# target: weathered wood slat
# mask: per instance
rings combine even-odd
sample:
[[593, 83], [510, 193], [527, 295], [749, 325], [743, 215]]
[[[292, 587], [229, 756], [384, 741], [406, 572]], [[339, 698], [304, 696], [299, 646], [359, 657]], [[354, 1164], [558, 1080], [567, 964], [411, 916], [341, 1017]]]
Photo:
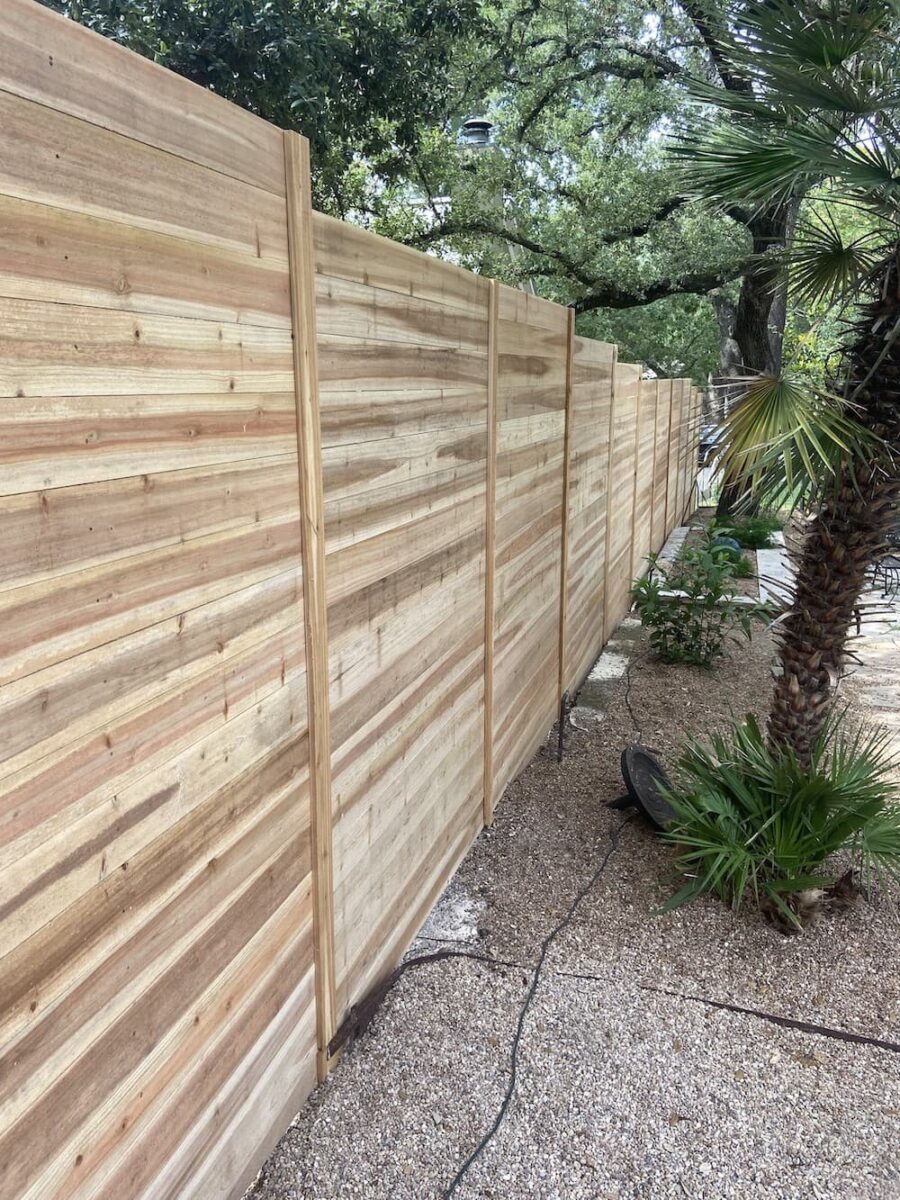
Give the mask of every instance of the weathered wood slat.
[[194, 162], [167, 153], [34, 102], [0, 91], [0, 124], [4, 132], [4, 154], [0, 166], [0, 194], [193, 240], [201, 247], [210, 245], [286, 265], [287, 247], [284, 197], [231, 179]]
[[0, 89], [35, 101], [56, 110], [213, 169], [225, 175], [284, 196], [284, 174], [280, 156], [281, 133], [272, 126], [211, 92], [35, 4], [32, 0], [4, 0], [4, 37], [0, 47]]
[[0, 1195], [32, 1200], [236, 1199], [329, 1062], [328, 1042], [347, 1010], [392, 970], [507, 784], [528, 761], [556, 717], [560, 691], [578, 684], [627, 607], [631, 573], [691, 506], [700, 400], [688, 380], [647, 382], [609, 346], [576, 336], [570, 311], [311, 211], [308, 146], [28, 0], [8, 0], [0, 56], [0, 902]]

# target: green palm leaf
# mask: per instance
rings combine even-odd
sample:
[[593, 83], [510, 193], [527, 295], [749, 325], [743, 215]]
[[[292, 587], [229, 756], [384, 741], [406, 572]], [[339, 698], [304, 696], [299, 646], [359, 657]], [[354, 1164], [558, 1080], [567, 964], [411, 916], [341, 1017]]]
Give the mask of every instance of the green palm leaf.
[[807, 501], [814, 492], [835, 478], [841, 461], [862, 454], [874, 438], [851, 416], [840, 398], [814, 387], [800, 377], [786, 373], [781, 376], [754, 376], [740, 380], [742, 395], [721, 426], [720, 439], [724, 447], [720, 462], [724, 481], [742, 485], [748, 495], [766, 504], [778, 504], [788, 498], [795, 503]]

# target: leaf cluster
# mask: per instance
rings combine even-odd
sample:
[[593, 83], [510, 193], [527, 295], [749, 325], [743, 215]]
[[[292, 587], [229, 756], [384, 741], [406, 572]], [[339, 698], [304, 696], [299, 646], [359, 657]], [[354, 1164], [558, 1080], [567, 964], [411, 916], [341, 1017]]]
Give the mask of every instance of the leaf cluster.
[[668, 911], [705, 894], [714, 894], [738, 910], [745, 904], [772, 909], [788, 927], [798, 928], [802, 922], [796, 906], [789, 903], [790, 895], [833, 885], [836, 873], [827, 863], [837, 852], [847, 850], [857, 858], [864, 880], [900, 878], [900, 796], [892, 776], [897, 766], [883, 731], [843, 733], [835, 721], [813, 747], [811, 769], [805, 769], [790, 749], [771, 749], [752, 715], [714, 735], [706, 742], [691, 738], [682, 749], [674, 784], [665, 792], [677, 815], [664, 836], [680, 848], [677, 869], [688, 880], [663, 906]]
[[642, 625], [649, 630], [649, 641], [654, 652], [662, 662], [688, 664], [709, 668], [725, 653], [729, 643], [739, 640], [741, 634], [749, 640], [752, 635], [752, 621], [769, 617], [769, 610], [763, 605], [749, 605], [739, 600], [733, 582], [737, 568], [726, 554], [707, 544], [698, 548], [686, 547], [666, 572], [661, 569], [658, 555], [648, 555], [648, 572], [633, 583], [632, 594]]

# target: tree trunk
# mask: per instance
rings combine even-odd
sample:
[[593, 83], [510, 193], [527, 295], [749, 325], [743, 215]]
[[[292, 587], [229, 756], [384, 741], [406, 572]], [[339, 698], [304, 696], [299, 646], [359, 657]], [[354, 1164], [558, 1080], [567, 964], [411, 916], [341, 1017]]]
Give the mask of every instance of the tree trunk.
[[808, 768], [812, 747], [822, 731], [844, 670], [849, 630], [869, 567], [883, 550], [886, 533], [897, 520], [900, 495], [900, 340], [896, 335], [900, 313], [900, 245], [894, 258], [885, 266], [878, 298], [863, 311], [845, 355], [846, 380], [843, 393], [859, 406], [858, 420], [882, 440], [883, 446], [872, 445], [866, 464], [857, 464], [855, 471], [845, 468], [809, 529], [800, 559], [793, 602], [788, 616], [778, 627], [782, 673], [776, 682], [768, 729], [773, 742], [793, 749], [802, 764]]
[[[728, 380], [752, 374], [778, 374], [781, 369], [786, 313], [787, 281], [776, 254], [791, 243], [800, 201], [792, 201], [775, 209], [762, 209], [746, 223], [752, 238], [752, 249], [757, 262], [743, 277], [737, 305], [725, 307], [721, 302], [713, 301], [720, 329], [720, 385], [724, 390], [723, 399], [726, 409], [729, 401]], [[722, 487], [716, 517], [725, 518], [733, 514], [743, 491], [740, 486], [727, 483]], [[728, 323], [728, 307], [731, 311], [730, 329]]]

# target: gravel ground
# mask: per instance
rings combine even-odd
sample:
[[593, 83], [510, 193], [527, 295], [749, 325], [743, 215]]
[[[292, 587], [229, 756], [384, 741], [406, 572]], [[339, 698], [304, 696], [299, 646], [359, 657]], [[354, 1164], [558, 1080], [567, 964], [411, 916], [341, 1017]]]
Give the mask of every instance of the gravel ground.
[[[896, 897], [887, 897], [823, 919], [803, 936], [786, 937], [711, 900], [658, 917], [673, 853], [634, 819], [624, 827], [608, 866], [550, 949], [521, 1037], [516, 1094], [498, 1131], [455, 1194], [462, 1198], [740, 1198], [896, 1200], [900, 1193], [900, 1053], [777, 1025], [761, 1014], [773, 1014], [900, 1043]], [[491, 1125], [507, 1087], [512, 1039], [541, 943], [598, 867], [622, 818], [603, 805], [621, 792], [618, 753], [636, 734], [670, 761], [682, 731], [704, 731], [729, 714], [766, 711], [772, 643], [763, 633], [714, 673], [654, 664], [641, 635], [632, 639], [632, 670], [614, 689], [605, 713], [578, 708], [563, 765], [544, 749], [506, 792], [491, 829], [479, 837], [414, 949], [421, 953], [452, 945], [508, 965], [454, 959], [410, 969], [393, 988], [373, 1022], [288, 1129], [251, 1192], [252, 1200], [319, 1200], [357, 1197], [420, 1200], [444, 1196], [457, 1168]], [[751, 1016], [715, 1008], [711, 1000], [759, 1010]]]

